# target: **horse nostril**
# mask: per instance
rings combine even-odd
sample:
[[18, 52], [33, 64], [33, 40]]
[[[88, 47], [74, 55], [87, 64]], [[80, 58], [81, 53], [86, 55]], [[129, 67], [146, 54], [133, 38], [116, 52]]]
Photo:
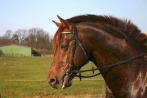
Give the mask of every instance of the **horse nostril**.
[[57, 82], [56, 78], [52, 78], [49, 80], [49, 84], [54, 85], [57, 83]]

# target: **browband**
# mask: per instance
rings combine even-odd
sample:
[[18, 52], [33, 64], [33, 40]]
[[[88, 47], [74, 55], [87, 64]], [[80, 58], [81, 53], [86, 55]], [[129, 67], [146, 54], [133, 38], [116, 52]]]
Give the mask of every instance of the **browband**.
[[62, 32], [62, 34], [71, 34], [71, 32]]

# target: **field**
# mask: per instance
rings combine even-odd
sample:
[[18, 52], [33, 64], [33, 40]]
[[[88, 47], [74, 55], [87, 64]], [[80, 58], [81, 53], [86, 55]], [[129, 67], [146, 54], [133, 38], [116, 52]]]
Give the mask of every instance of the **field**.
[[[74, 79], [72, 83], [73, 85], [69, 88], [62, 90], [63, 89], [58, 90], [54, 89], [49, 86], [47, 81], [47, 77], [49, 66], [51, 62], [51, 57], [49, 56], [45, 56], [47, 57], [0, 57], [0, 98], [83, 98], [83, 96], [86, 98], [93, 98], [97, 97], [102, 98], [103, 95], [104, 97], [105, 89], [105, 85], [103, 80], [101, 76], [89, 79], [84, 79], [81, 81], [77, 78]], [[95, 66], [91, 63], [87, 64], [89, 65], [84, 65], [86, 66], [82, 69], [88, 69], [92, 67], [90, 66]], [[88, 73], [85, 74], [91, 74], [92, 72]]]

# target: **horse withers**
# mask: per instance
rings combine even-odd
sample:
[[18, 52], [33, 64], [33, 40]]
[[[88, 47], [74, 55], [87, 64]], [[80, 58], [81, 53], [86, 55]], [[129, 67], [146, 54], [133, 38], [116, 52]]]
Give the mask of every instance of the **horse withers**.
[[106, 97], [112, 96], [116, 98], [147, 98], [147, 40], [147, 36], [141, 33], [139, 29], [135, 25], [129, 21], [124, 21], [120, 19], [110, 16], [83, 15], [79, 16], [76, 16], [69, 19], [63, 19], [59, 16], [60, 23], [52, 21], [57, 25], [58, 29], [52, 40], [53, 50], [53, 61], [50, 67], [48, 77], [48, 81], [50, 85], [54, 88], [65, 88], [71, 86], [71, 82], [74, 77], [80, 72], [80, 68], [85, 65], [88, 61], [92, 61], [96, 65], [104, 79], [111, 93]]

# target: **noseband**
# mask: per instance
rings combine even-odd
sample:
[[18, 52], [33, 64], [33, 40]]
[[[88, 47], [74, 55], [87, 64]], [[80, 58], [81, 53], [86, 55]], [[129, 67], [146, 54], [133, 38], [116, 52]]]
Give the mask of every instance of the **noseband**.
[[[96, 70], [105, 70], [106, 74], [111, 68], [118, 66], [119, 65], [125, 64], [129, 62], [138, 58], [144, 57], [144, 54], [142, 53], [138, 55], [136, 55], [125, 60], [120, 61], [114, 64], [112, 64], [101, 67], [93, 68], [92, 66], [92, 69], [86, 70], [78, 70], [75, 65], [74, 63], [75, 53], [76, 55], [77, 46], [79, 45], [82, 50], [84, 54], [87, 58], [89, 60], [90, 60], [91, 56], [87, 49], [84, 47], [83, 46], [81, 42], [79, 41], [78, 36], [78, 32], [76, 27], [74, 23], [72, 26], [71, 34], [73, 34], [73, 46], [74, 44], [72, 51], [72, 55], [71, 59], [69, 63], [69, 68], [66, 72], [66, 76], [67, 75], [70, 77], [79, 77], [80, 81], [82, 78], [88, 78], [97, 76], [101, 74], [100, 72], [95, 74], [94, 74]], [[84, 76], [80, 74], [85, 72], [92, 72], [93, 74], [94, 75]]]

